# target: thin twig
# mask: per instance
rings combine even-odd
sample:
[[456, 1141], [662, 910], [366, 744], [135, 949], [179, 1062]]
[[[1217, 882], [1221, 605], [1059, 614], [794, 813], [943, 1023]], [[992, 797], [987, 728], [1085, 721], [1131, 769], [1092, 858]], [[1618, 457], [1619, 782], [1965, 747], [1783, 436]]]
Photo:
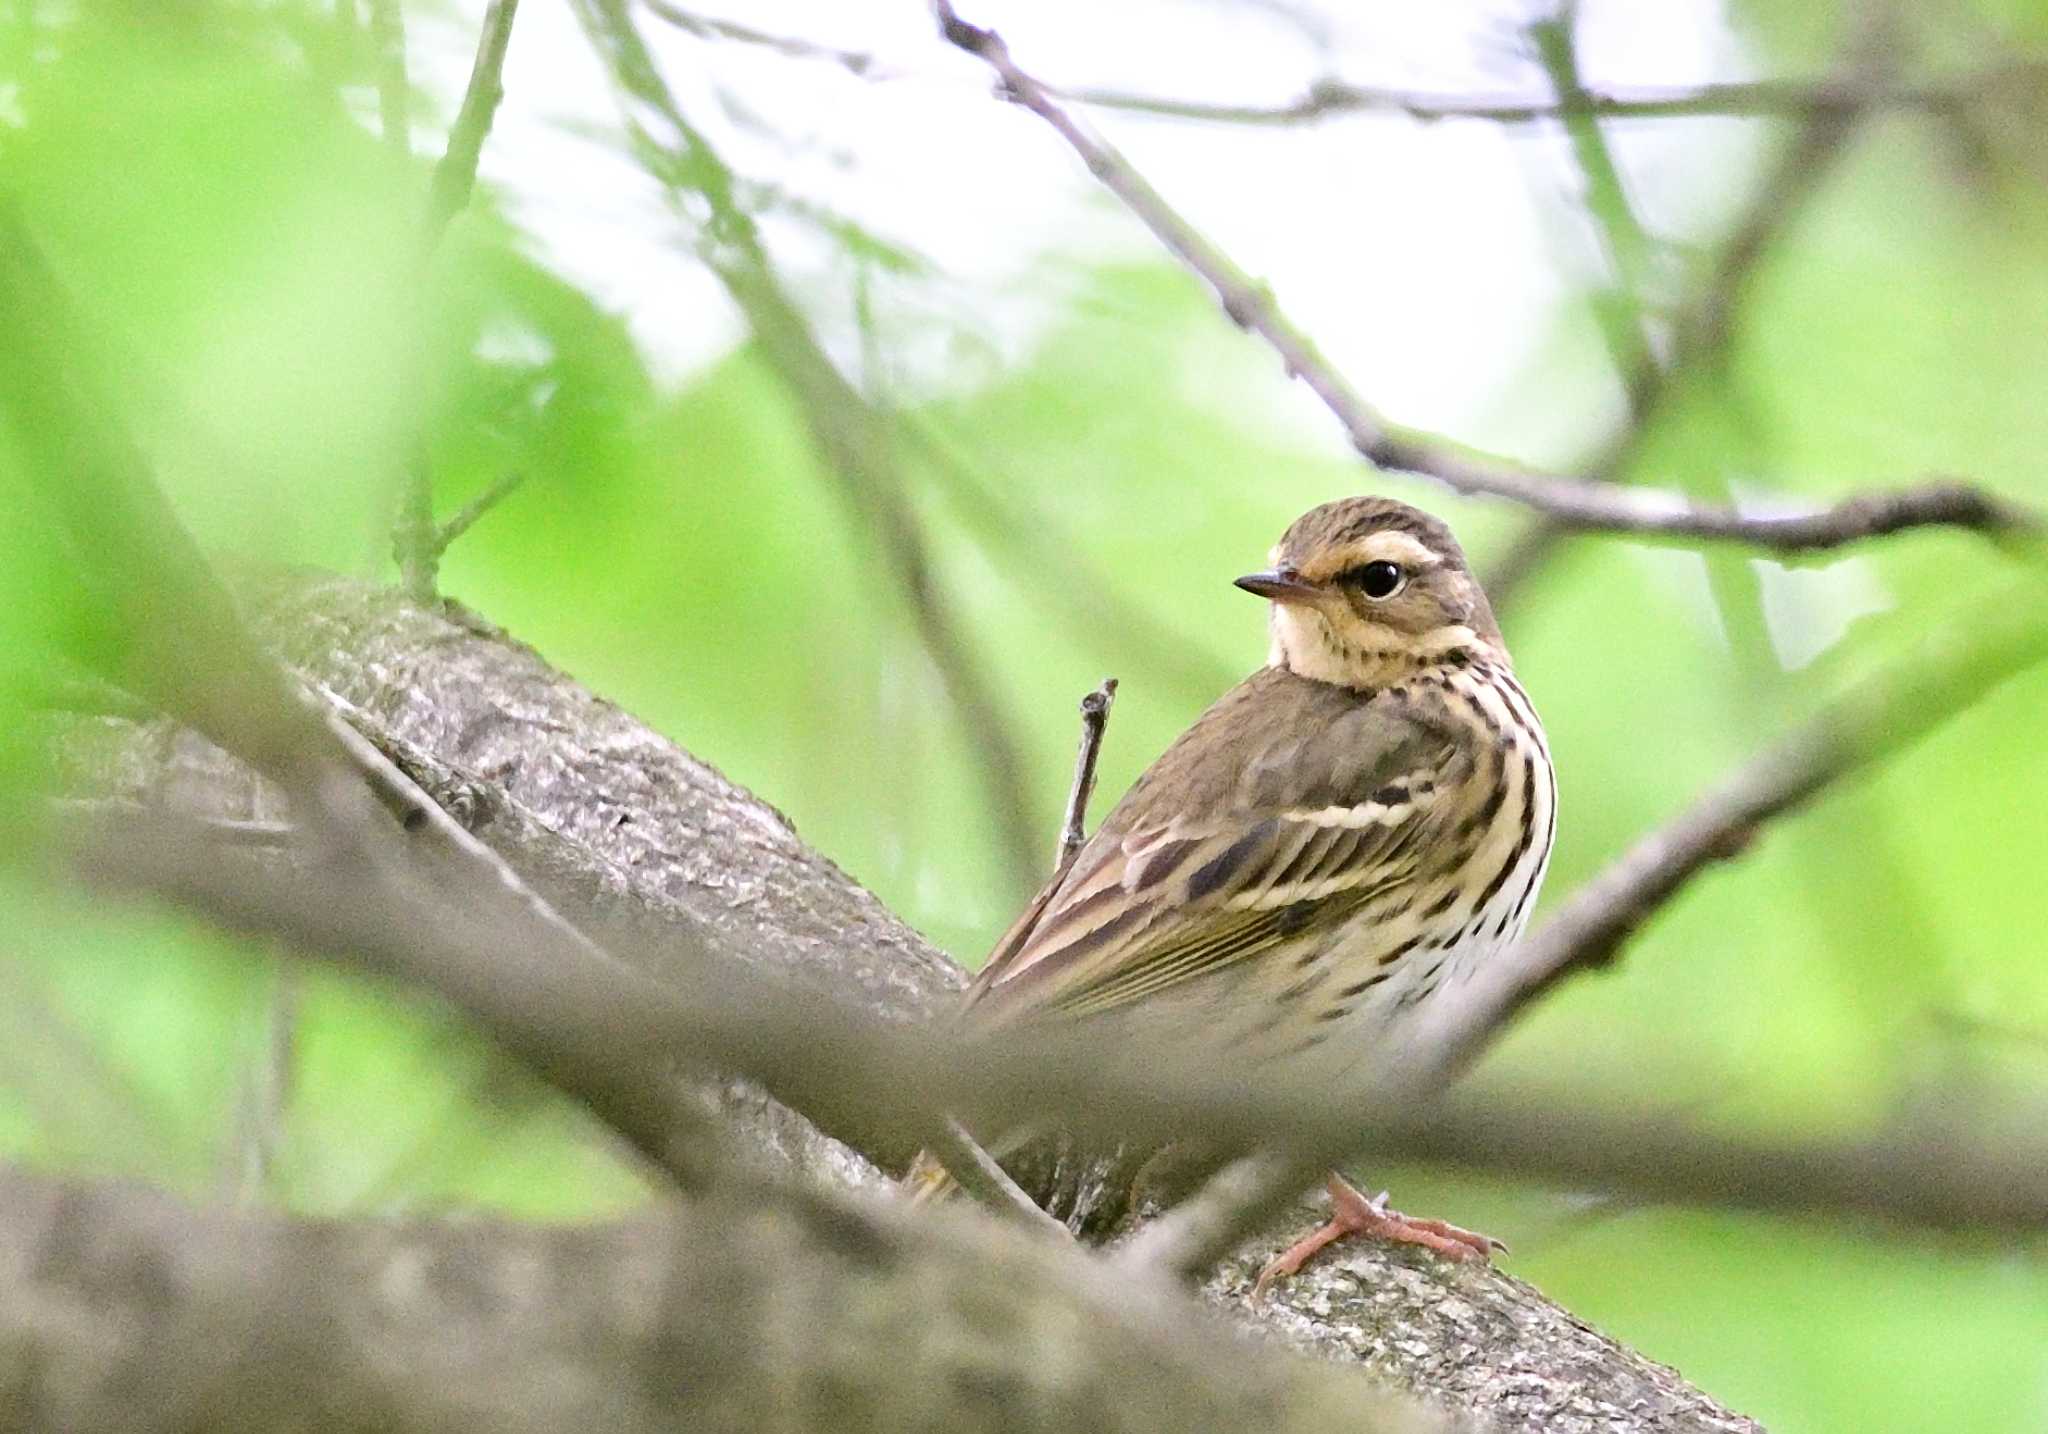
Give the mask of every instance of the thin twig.
[[1114, 147], [1091, 133], [1055, 102], [1046, 88], [1016, 64], [1000, 35], [960, 20], [949, 0], [934, 0], [942, 34], [952, 44], [985, 60], [1002, 80], [1007, 96], [1044, 119], [1161, 242], [1210, 285], [1231, 320], [1268, 341], [1292, 375], [1302, 378], [1338, 419], [1358, 452], [1377, 467], [1429, 476], [1459, 492], [1504, 498], [1556, 516], [1569, 527], [1658, 538], [1734, 540], [1782, 552], [1826, 550], [1902, 528], [1936, 524], [1974, 528], [1993, 533], [2031, 532], [2039, 526], [2037, 516], [1986, 493], [1955, 484], [1857, 496], [1827, 508], [1758, 513], [1697, 504], [1673, 493], [1618, 489], [1582, 478], [1539, 472], [1458, 450], [1438, 439], [1392, 425], [1366, 402], [1302, 331], [1287, 319], [1267, 287], [1256, 282], [1172, 207]]
[[1057, 883], [1078, 856], [1086, 841], [1086, 818], [1088, 805], [1095, 786], [1097, 765], [1111, 708], [1117, 688], [1117, 679], [1110, 677], [1083, 698], [1079, 705], [1082, 732], [1076, 755], [1074, 778], [1067, 802], [1062, 830], [1056, 849], [1052, 882]]
[[[1293, 126], [1356, 115], [1391, 114], [1419, 121], [1474, 120], [1506, 125], [1541, 123], [1584, 116], [1629, 121], [1698, 118], [1796, 118], [1844, 106], [1949, 116], [2000, 95], [2028, 92], [2048, 84], [2048, 62], [2022, 58], [1913, 81], [1886, 79], [1860, 84], [1842, 77], [1777, 77], [1686, 86], [1628, 86], [1584, 88], [1572, 97], [1510, 93], [1459, 93], [1362, 85], [1327, 76], [1310, 83], [1296, 99], [1276, 105], [1235, 104], [1143, 94], [1109, 88], [1045, 85], [1054, 97], [1095, 108], [1175, 120], [1254, 126]], [[694, 37], [749, 45], [791, 58], [833, 64], [865, 79], [893, 79], [901, 72], [884, 66], [873, 52], [834, 46], [685, 10], [667, 0], [642, 0], [652, 14]]]
[[949, 1116], [937, 1123], [931, 1149], [957, 1183], [983, 1206], [1041, 1233], [1072, 1239], [1067, 1227], [1039, 1206], [957, 1120]]
[[[444, 151], [433, 172], [419, 235], [422, 262], [436, 251], [450, 221], [467, 205], [473, 192], [481, 152], [503, 95], [502, 71], [518, 0], [490, 0], [482, 21], [474, 63]], [[433, 514], [433, 472], [423, 432], [411, 433], [402, 471], [399, 510], [393, 533], [393, 548], [405, 589], [416, 602], [429, 603], [436, 599], [439, 564], [450, 542], [484, 510], [469, 515], [466, 522], [437, 526]], [[492, 503], [505, 494], [487, 495]]]
[[825, 45], [798, 37], [779, 35], [726, 19], [700, 15], [663, 0], [642, 0], [651, 14], [690, 35], [702, 39], [732, 41], [765, 49], [786, 57], [822, 61], [835, 64], [862, 78], [877, 78], [879, 73], [873, 54]]
[[524, 483], [527, 474], [522, 470], [514, 470], [504, 474], [438, 528], [435, 539], [436, 556], [444, 554], [449, 547], [483, 516], [507, 498]]
[[1358, 85], [1330, 77], [1313, 82], [1296, 100], [1277, 105], [1240, 105], [1133, 93], [1105, 88], [1048, 88], [1048, 93], [1089, 106], [1178, 120], [1260, 126], [1311, 124], [1348, 115], [1393, 114], [1420, 121], [1475, 120], [1508, 125], [1537, 123], [1581, 116], [1627, 120], [1721, 117], [1753, 118], [1800, 117], [1853, 107], [1947, 115], [1984, 101], [1988, 95], [2030, 91], [2048, 83], [2048, 62], [2022, 59], [1926, 80], [1860, 83], [1839, 78], [1777, 78], [1668, 87], [1639, 86], [1587, 89], [1572, 97], [1511, 94], [1461, 94]]

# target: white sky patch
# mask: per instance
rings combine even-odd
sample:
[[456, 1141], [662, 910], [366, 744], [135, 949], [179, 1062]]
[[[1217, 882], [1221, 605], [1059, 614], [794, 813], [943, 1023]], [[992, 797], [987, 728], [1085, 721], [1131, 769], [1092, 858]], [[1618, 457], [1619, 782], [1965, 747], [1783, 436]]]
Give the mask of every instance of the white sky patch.
[[1751, 562], [1759, 577], [1766, 623], [1779, 661], [1788, 670], [1796, 670], [1811, 663], [1839, 641], [1858, 618], [1887, 610], [1894, 602], [1870, 564], [1858, 558], [1847, 558], [1823, 566], [1787, 567], [1761, 558]]
[[473, 348], [474, 357], [486, 363], [513, 364], [536, 367], [546, 364], [555, 356], [553, 346], [546, 337], [523, 324], [496, 317], [486, 320]]
[[[1089, 117], [1177, 207], [1259, 278], [1374, 404], [1403, 422], [1473, 437], [1506, 386], [1519, 382], [1597, 248], [1561, 254], [1557, 234], [1583, 223], [1563, 134], [1557, 129], [1372, 116], [1286, 129], [1170, 123], [1105, 111]], [[932, 276], [887, 276], [872, 289], [882, 328], [919, 338], [892, 357], [891, 379], [911, 399], [959, 385], [963, 342], [987, 363], [1015, 361], [1070, 296], [1046, 265], [1167, 258], [1040, 119], [995, 99], [986, 67], [940, 42], [923, 3], [783, 2], [693, 7], [762, 29], [873, 54], [883, 80], [729, 41], [703, 42], [634, 10], [684, 109], [741, 175], [838, 214], [930, 260]], [[1323, 9], [1330, 49], [1259, 7], [1139, 0], [1111, 7], [1076, 0], [966, 0], [965, 18], [1001, 29], [1021, 63], [1049, 82], [1240, 102], [1287, 102], [1324, 72], [1362, 83], [1459, 92], [1543, 92], [1547, 82], [1523, 46], [1527, 5], [1374, 0]], [[551, 264], [626, 318], [663, 377], [679, 382], [728, 350], [742, 331], [720, 288], [689, 255], [685, 232], [656, 187], [619, 148], [592, 136], [619, 132], [619, 105], [569, 6], [522, 7], [507, 60], [506, 97], [482, 165]], [[1586, 0], [1580, 18], [1582, 72], [1591, 85], [1694, 83], [1745, 74], [1744, 60], [1715, 0]], [[1647, 226], [1666, 239], [1708, 233], [1739, 200], [1751, 131], [1727, 121], [1614, 124], [1609, 132]], [[782, 218], [765, 226], [776, 257], [836, 358], [852, 367], [860, 351], [844, 248], [803, 221]], [[415, 72], [451, 114], [468, 72], [481, 0], [413, 36]], [[1278, 402], [1271, 411], [1306, 444], [1336, 441], [1312, 403]]]

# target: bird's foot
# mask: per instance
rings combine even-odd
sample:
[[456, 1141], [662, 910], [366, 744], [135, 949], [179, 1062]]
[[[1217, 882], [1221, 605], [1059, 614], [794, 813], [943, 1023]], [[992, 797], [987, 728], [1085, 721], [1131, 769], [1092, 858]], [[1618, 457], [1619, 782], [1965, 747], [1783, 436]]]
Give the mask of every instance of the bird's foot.
[[1326, 1246], [1352, 1235], [1364, 1235], [1396, 1243], [1419, 1245], [1453, 1260], [1489, 1260], [1495, 1251], [1506, 1252], [1507, 1247], [1497, 1239], [1438, 1220], [1413, 1218], [1388, 1208], [1386, 1191], [1370, 1199], [1335, 1174], [1328, 1185], [1332, 1206], [1330, 1221], [1281, 1252], [1262, 1269], [1254, 1285], [1253, 1299], [1261, 1299], [1275, 1280], [1293, 1275]]

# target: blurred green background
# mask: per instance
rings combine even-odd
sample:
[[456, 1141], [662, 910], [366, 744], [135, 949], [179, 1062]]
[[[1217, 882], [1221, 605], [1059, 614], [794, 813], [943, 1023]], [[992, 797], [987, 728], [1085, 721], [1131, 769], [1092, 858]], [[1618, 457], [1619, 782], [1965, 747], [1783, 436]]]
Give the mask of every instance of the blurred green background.
[[[449, 553], [444, 589], [786, 811], [805, 836], [966, 964], [978, 961], [1029, 883], [1005, 851], [977, 762], [988, 736], [961, 720], [874, 534], [813, 449], [800, 407], [711, 284], [684, 291], [699, 318], [680, 358], [629, 322], [638, 306], [539, 220], [501, 124], [482, 191], [421, 275], [414, 232], [477, 16], [412, 4], [415, 153], [397, 156], [379, 133], [376, 43], [353, 3], [61, 3], [0, 8], [0, 182], [83, 305], [114, 401], [192, 528], [219, 555], [389, 574], [386, 534], [410, 434], [423, 430], [443, 512], [515, 470], [527, 483]], [[1022, 752], [1031, 830], [1049, 850], [1075, 738], [1074, 701], [1107, 673], [1122, 679], [1102, 772], [1112, 797], [1219, 691], [1263, 657], [1262, 610], [1230, 586], [1302, 508], [1367, 487], [1426, 504], [1451, 519], [1483, 570], [1520, 532], [1520, 514], [1363, 471], [1328, 424], [1190, 280], [1134, 242], [1047, 242], [986, 284], [798, 188], [743, 171], [742, 203], [760, 212], [829, 353], [899, 424], [900, 479], [952, 613]], [[1836, 1135], [1867, 1127], [1930, 1074], [1981, 1081], [1984, 1111], [2048, 1083], [2047, 671], [2019, 678], [1875, 776], [1839, 790], [1685, 893], [1608, 973], [1570, 983], [1492, 1056], [1494, 1077], [1565, 1077], [1736, 1131]], [[484, 1205], [554, 1219], [629, 1207], [643, 1192], [571, 1111], [499, 1085], [482, 1050], [451, 1021], [361, 983], [301, 972], [174, 917], [52, 893], [25, 852], [0, 875], [0, 1152], [56, 1169], [133, 1174], [186, 1191], [350, 1214]], [[1794, 497], [1952, 473], [2048, 505], [2048, 206], [2038, 108], [1995, 95], [1964, 124], [1896, 114], [1874, 120], [1757, 273], [1724, 373], [1674, 404], [1626, 477]], [[1421, 1169], [1373, 1171], [1403, 1202], [1503, 1236], [1517, 1275], [1780, 1431], [2040, 1428], [2048, 1419], [2048, 1268], [2036, 1243], [1654, 1209]], [[1504, 626], [1554, 741], [1564, 804], [1551, 903], [1796, 715], [1955, 615], [2019, 590], [2011, 560], [1969, 535], [1927, 532], [1859, 549], [1826, 567], [1577, 540], [1512, 594]], [[1612, 286], [1542, 247], [1501, 262], [1553, 273], [1545, 320], [1498, 391], [1466, 395], [1458, 439], [1557, 463], [1584, 453], [1615, 418], [1617, 389], [1592, 316]], [[1666, 131], [1639, 183], [1678, 185], [1700, 200], [1690, 231], [1652, 236], [1672, 293], [1698, 282], [1781, 129], [1710, 123]], [[11, 434], [0, 622], [9, 715], [77, 637], [82, 599], [21, 494]], [[1813, 6], [1674, 7], [1670, 23], [1725, 27], [1753, 72], [1811, 74], [1827, 66], [1846, 15]], [[2048, 8], [1992, 2], [1921, 15], [1897, 43], [1902, 65], [1954, 67], [2040, 39]], [[723, 83], [730, 44], [673, 48], [686, 109], [734, 129], [737, 153], [820, 121]], [[1551, 224], [1584, 225], [1561, 135], [1538, 128], [1513, 141]], [[648, 204], [640, 236], [687, 270], [698, 214]], [[615, 124], [539, 108], [525, 118], [619, 163]], [[1076, 171], [1062, 180], [1075, 226], [1115, 227]], [[1490, 8], [1466, 44], [1514, 49], [1516, 13]], [[1380, 143], [1434, 144], [1439, 128], [1375, 118]], [[11, 800], [36, 788], [34, 751], [7, 746]], [[1312, 331], [1325, 296], [1272, 277]], [[264, 1103], [283, 1109], [277, 1149], [251, 1153]], [[996, 108], [958, 75], [933, 106]], [[282, 1090], [269, 1052], [287, 1008], [294, 1042]], [[507, 117], [523, 103], [516, 32]]]

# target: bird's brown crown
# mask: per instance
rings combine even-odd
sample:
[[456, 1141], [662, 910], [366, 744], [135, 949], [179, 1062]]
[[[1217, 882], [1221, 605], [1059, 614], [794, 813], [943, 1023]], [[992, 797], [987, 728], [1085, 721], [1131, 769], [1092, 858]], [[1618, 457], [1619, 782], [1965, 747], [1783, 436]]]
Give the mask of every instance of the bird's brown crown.
[[1461, 665], [1482, 656], [1505, 661], [1505, 652], [1491, 608], [1448, 527], [1435, 517], [1391, 499], [1367, 496], [1340, 500], [1312, 509], [1291, 525], [1271, 553], [1272, 570], [1240, 580], [1240, 585], [1273, 600], [1271, 662], [1303, 676], [1357, 688], [1374, 688], [1412, 677], [1418, 669], [1442, 664]]

